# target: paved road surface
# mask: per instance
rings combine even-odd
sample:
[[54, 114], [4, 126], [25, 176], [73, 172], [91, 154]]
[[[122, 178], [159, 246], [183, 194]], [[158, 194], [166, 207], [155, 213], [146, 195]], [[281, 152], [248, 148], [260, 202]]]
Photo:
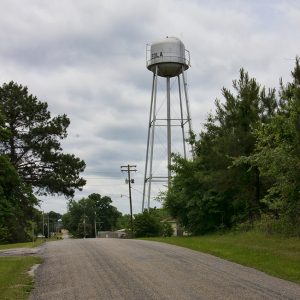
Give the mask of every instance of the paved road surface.
[[129, 299], [146, 299], [246, 299], [300, 299], [300, 285], [271, 277], [255, 270], [222, 260], [212, 256], [175, 246], [153, 242], [137, 240], [107, 239], [96, 239], [76, 240], [69, 239], [65, 240], [47, 243], [42, 250], [45, 261], [36, 271], [35, 288], [30, 299], [56, 300], [61, 299]]

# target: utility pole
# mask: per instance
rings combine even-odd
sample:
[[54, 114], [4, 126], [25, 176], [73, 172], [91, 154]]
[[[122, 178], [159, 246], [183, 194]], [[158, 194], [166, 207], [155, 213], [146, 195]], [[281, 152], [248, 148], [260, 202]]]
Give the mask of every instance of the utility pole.
[[84, 203], [83, 206], [84, 213], [83, 216], [83, 225], [84, 235], [83, 239], [87, 238], [86, 237], [86, 203]]
[[45, 225], [44, 215], [44, 211], [43, 210], [42, 217], [42, 223], [43, 237], [45, 237], [45, 229], [44, 231], [45, 227], [44, 229]]
[[128, 179], [125, 180], [126, 184], [128, 181], [129, 187], [129, 193], [130, 209], [130, 213], [131, 229], [131, 233], [133, 236], [133, 223], [132, 206], [131, 188], [131, 183], [134, 183], [134, 179], [131, 179], [131, 172], [136, 172], [136, 165], [129, 165], [129, 164], [125, 166], [121, 166], [121, 172], [127, 172], [128, 176]]
[[34, 221], [32, 221], [32, 242], [34, 245]]
[[97, 234], [96, 225], [97, 222], [96, 221], [97, 214], [96, 216], [96, 211], [95, 209], [95, 213], [94, 226], [95, 234], [95, 238], [97, 238]]
[[49, 216], [49, 212], [48, 214], [48, 229], [47, 227], [48, 233], [48, 240], [50, 238], [49, 234], [50, 234], [49, 230], [50, 232], [50, 227]]
[[84, 226], [84, 240], [86, 237], [86, 232], [85, 219], [85, 214], [84, 216], [83, 224]]

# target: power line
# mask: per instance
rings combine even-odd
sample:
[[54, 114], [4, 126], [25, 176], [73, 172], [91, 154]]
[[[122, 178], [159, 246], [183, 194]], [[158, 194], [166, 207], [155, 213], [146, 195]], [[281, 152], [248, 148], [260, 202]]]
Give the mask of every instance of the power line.
[[138, 192], [138, 193], [143, 194], [142, 192], [132, 187], [130, 188], [132, 189]]

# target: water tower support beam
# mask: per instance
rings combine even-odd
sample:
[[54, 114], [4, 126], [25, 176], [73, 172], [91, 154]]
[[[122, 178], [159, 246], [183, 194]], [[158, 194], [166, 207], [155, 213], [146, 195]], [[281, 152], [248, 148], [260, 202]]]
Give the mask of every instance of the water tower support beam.
[[[158, 66], [156, 66], [155, 73], [155, 77], [153, 89], [153, 101], [152, 122], [150, 120], [149, 128], [151, 126], [151, 122], [152, 124], [151, 130], [151, 141], [150, 160], [150, 167], [148, 180], [146, 177], [146, 179], [148, 182], [148, 201], [147, 205], [148, 211], [150, 207], [150, 203], [151, 187], [153, 174], [152, 173], [153, 160], [154, 140], [155, 129], [156, 117], [156, 107], [157, 87], [157, 80]], [[144, 184], [146, 185], [146, 181]]]
[[167, 84], [167, 143], [168, 161], [168, 188], [170, 188], [171, 176], [171, 172], [170, 168], [171, 164], [171, 116], [170, 97], [170, 77], [168, 77], [166, 78]]
[[[191, 118], [190, 116], [189, 101], [187, 87], [187, 83], [186, 81], [184, 67], [182, 67], [182, 74], [184, 89], [186, 103], [187, 117], [188, 122], [189, 126], [189, 134], [191, 138], [192, 131]], [[192, 154], [193, 160], [195, 157], [194, 150], [194, 146], [192, 145], [191, 144], [192, 150]]]
[[182, 99], [181, 86], [180, 79], [179, 75], [177, 76], [178, 80], [178, 85], [179, 95], [180, 105], [181, 121], [182, 136], [183, 140], [183, 145], [184, 157], [186, 160], [186, 149], [184, 126], [183, 114]]
[[151, 97], [150, 110], [148, 127], [147, 142], [146, 156], [145, 163], [144, 181], [143, 192], [142, 208], [142, 212], [144, 211], [145, 199], [146, 189], [147, 179], [148, 165], [149, 149], [150, 139], [151, 125], [152, 121], [151, 120], [152, 116], [153, 102], [154, 89], [155, 81], [155, 73], [153, 73], [152, 90]]

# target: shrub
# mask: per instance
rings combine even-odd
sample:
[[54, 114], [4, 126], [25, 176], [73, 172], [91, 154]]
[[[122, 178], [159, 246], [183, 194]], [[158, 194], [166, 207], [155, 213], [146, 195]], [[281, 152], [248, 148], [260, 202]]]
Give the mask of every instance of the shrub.
[[296, 236], [300, 237], [300, 222], [292, 222], [288, 217], [284, 216], [277, 218], [267, 215], [262, 215], [261, 219], [254, 224], [254, 229], [258, 231], [263, 232], [267, 234], [278, 234], [289, 237]]
[[162, 226], [158, 217], [154, 210], [150, 210], [148, 211], [144, 211], [143, 213], [135, 215], [135, 218], [133, 224], [134, 229], [134, 233], [136, 237], [148, 237], [159, 236], [161, 232], [162, 228]]
[[174, 231], [170, 223], [166, 222], [163, 222], [161, 226], [162, 227], [161, 230], [161, 235], [165, 237], [169, 237], [173, 235]]

